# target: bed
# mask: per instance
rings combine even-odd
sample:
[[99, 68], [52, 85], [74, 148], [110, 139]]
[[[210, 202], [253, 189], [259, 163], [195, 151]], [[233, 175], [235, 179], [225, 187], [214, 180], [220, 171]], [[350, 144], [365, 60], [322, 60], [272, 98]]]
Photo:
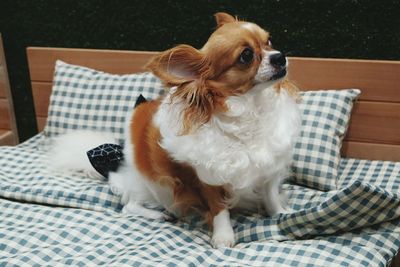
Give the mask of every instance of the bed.
[[359, 88], [361, 93], [353, 108], [350, 122], [342, 143], [334, 190], [325, 190], [290, 182], [283, 184], [290, 207], [294, 210], [291, 214], [268, 217], [252, 214], [233, 213], [232, 218], [235, 232], [236, 246], [232, 248], [214, 249], [210, 246], [208, 230], [198, 217], [193, 216], [184, 221], [174, 222], [163, 222], [122, 214], [119, 198], [111, 193], [106, 181], [89, 179], [79, 174], [64, 175], [48, 168], [50, 158], [47, 153], [49, 130], [48, 115], [52, 116], [51, 106], [56, 102], [51, 90], [57, 83], [54, 79], [54, 69], [58, 60], [114, 74], [124, 74], [142, 72], [142, 67], [155, 52], [52, 48], [29, 47], [27, 51], [30, 74], [39, 134], [16, 147], [6, 146], [0, 147], [0, 265], [28, 266], [89, 265], [124, 266], [217, 266], [399, 266], [400, 228], [400, 62], [334, 59], [300, 58], [290, 58], [290, 77], [304, 92], [326, 89]]

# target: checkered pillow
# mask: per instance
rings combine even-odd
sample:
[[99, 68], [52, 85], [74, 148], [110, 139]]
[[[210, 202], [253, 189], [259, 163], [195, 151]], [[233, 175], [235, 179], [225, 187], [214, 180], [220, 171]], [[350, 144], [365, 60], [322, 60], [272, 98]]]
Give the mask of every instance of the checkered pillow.
[[324, 191], [337, 189], [337, 180], [340, 157], [340, 151], [343, 139], [347, 129], [354, 101], [361, 92], [357, 89], [348, 89], [346, 90], [330, 90], [302, 92], [302, 100], [300, 107], [302, 114], [302, 120], [301, 133], [295, 145], [293, 166], [294, 180], [296, 183]]
[[124, 124], [127, 114], [134, 106], [137, 97], [141, 94], [147, 99], [155, 99], [163, 93], [161, 82], [150, 73], [119, 75], [110, 74], [80, 66], [72, 65], [58, 60], [56, 64], [49, 110], [48, 117], [44, 131], [46, 136], [54, 136], [65, 133], [72, 129], [103, 130], [114, 133], [116, 138], [121, 141], [123, 140], [123, 134]]

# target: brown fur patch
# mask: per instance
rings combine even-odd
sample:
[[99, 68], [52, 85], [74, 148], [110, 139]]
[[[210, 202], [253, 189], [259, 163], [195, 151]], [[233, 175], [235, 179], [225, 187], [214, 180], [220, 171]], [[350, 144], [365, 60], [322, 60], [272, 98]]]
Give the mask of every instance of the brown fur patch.
[[180, 214], [183, 216], [191, 212], [196, 212], [200, 213], [204, 216], [208, 223], [211, 223], [213, 217], [226, 207], [225, 201], [228, 196], [228, 192], [224, 187], [218, 186], [212, 186], [202, 183], [191, 166], [174, 161], [168, 154], [159, 144], [161, 137], [159, 129], [152, 124], [152, 119], [160, 104], [160, 101], [149, 101], [138, 106], [132, 118], [131, 127], [131, 141], [134, 146], [134, 163], [140, 172], [152, 182], [157, 183], [163, 186], [167, 186], [171, 188], [174, 195], [174, 208], [178, 209]]
[[207, 76], [209, 71], [209, 62], [200, 51], [188, 45], [180, 45], [165, 51], [151, 59], [145, 67], [147, 69], [151, 71], [162, 80], [167, 87], [179, 86], [185, 83]]

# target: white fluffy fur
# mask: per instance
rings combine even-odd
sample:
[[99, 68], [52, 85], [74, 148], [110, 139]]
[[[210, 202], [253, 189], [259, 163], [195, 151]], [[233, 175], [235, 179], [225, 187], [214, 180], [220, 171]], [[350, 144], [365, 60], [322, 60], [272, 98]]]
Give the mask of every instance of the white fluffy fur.
[[85, 152], [101, 144], [108, 143], [116, 143], [116, 139], [110, 134], [106, 133], [94, 132], [83, 130], [77, 130], [53, 139], [52, 146], [50, 153], [50, 164], [48, 168], [64, 172], [79, 171], [84, 172], [88, 177], [101, 178], [101, 176], [92, 166]]
[[266, 211], [271, 214], [283, 211], [278, 193], [279, 183], [288, 175], [288, 168], [291, 161], [294, 138], [297, 136], [300, 124], [299, 111], [294, 99], [283, 89], [278, 93], [273, 87], [263, 88], [266, 84], [259, 84], [244, 95], [230, 97], [227, 102], [230, 111], [216, 116], [191, 135], [179, 135], [181, 128], [180, 120], [183, 106], [178, 101], [171, 104], [171, 100], [168, 95], [162, 103], [154, 119], [155, 124], [160, 128], [162, 139], [160, 144], [176, 160], [189, 163], [195, 168], [200, 179], [207, 184], [216, 185], [230, 184], [234, 192], [234, 198], [231, 203], [233, 208], [237, 206], [251, 210], [258, 207], [257, 203], [269, 190], [272, 195], [264, 198]]

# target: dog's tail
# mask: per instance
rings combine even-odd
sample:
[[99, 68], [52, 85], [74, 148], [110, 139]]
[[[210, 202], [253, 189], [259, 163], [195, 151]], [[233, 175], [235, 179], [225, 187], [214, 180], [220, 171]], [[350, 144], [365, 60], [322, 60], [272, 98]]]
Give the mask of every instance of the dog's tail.
[[100, 178], [103, 176], [97, 172], [91, 164], [87, 155], [87, 151], [106, 143], [117, 144], [117, 140], [110, 133], [106, 133], [78, 130], [60, 136], [53, 139], [51, 143], [52, 148], [50, 150], [48, 154], [49, 160], [49, 168], [55, 171], [67, 173], [76, 171], [83, 172], [86, 176], [94, 178]]

